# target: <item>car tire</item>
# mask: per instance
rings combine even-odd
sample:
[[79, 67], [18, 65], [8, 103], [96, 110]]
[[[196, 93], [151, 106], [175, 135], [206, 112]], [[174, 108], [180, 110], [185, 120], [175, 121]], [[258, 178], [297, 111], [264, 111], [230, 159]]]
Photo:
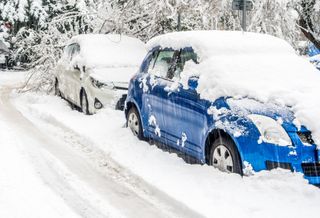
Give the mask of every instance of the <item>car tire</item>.
[[127, 115], [127, 127], [129, 127], [132, 132], [138, 139], [142, 140], [144, 139], [143, 134], [142, 128], [141, 121], [139, 113], [135, 107], [131, 107]]
[[240, 156], [235, 144], [231, 138], [224, 136], [219, 136], [212, 144], [211, 148], [210, 153], [209, 165], [211, 165], [217, 168], [221, 171], [231, 173], [236, 173], [242, 175], [242, 169], [241, 165]]
[[80, 97], [81, 95], [81, 102], [80, 100], [81, 104], [81, 110], [84, 114], [88, 115], [90, 114], [89, 111], [89, 106], [86, 92], [84, 90], [82, 91]]

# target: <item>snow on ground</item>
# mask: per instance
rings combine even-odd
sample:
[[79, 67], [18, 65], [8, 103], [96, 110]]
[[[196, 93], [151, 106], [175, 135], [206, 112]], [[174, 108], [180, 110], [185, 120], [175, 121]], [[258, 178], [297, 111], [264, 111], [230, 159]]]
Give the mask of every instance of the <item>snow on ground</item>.
[[[24, 119], [19, 112], [15, 111], [7, 97], [7, 92], [13, 87], [18, 87], [25, 76], [25, 72], [4, 71], [0, 71], [0, 179], [0, 217], [54, 217], [115, 217], [119, 218], [123, 216], [103, 198], [76, 175], [59, 159], [51, 153], [45, 147], [50, 147], [54, 144], [53, 150], [59, 151], [59, 145], [49, 141], [49, 139], [42, 136], [32, 124]], [[72, 157], [76, 160], [75, 154], [61, 154], [66, 158]], [[83, 163], [84, 159], [79, 161]]]
[[0, 121], [0, 130], [1, 134], [0, 141], [0, 190], [0, 217], [53, 217], [80, 217], [67, 206], [61, 197], [56, 195], [41, 179], [30, 162], [26, 154], [25, 148], [25, 144], [16, 137], [16, 133], [14, 129], [10, 128], [2, 121]]
[[128, 129], [124, 128], [125, 120], [123, 112], [106, 109], [92, 116], [86, 116], [76, 111], [71, 110], [67, 103], [58, 97], [32, 93], [13, 95], [15, 104], [20, 111], [34, 123], [46, 131], [59, 135], [58, 130], [52, 132], [52, 128], [59, 128], [57, 122], [75, 132], [84, 140], [92, 141], [92, 148], [101, 149], [118, 163], [165, 193], [206, 217], [237, 217], [241, 218], [256, 217], [264, 218], [275, 217], [306, 217], [318, 214], [318, 205], [320, 201], [320, 189], [308, 184], [301, 174], [288, 172], [283, 170], [263, 171], [252, 176], [242, 178], [238, 175], [223, 173], [209, 166], [189, 165], [176, 155], [164, 152], [155, 146], [151, 146], [146, 142], [142, 142], [135, 138]]
[[[33, 166], [30, 159], [28, 157], [24, 141], [17, 137], [17, 131], [8, 125], [5, 121], [5, 117], [0, 116], [0, 198], [0, 217], [79, 217], [76, 213], [65, 204], [62, 198], [54, 194], [52, 190], [44, 183]], [[1, 86], [20, 81], [24, 77], [24, 73], [10, 72], [0, 72], [0, 84]]]
[[26, 72], [20, 71], [1, 71], [0, 69], [0, 86], [4, 86], [16, 83], [21, 83], [21, 80], [22, 82], [25, 77], [26, 79]]

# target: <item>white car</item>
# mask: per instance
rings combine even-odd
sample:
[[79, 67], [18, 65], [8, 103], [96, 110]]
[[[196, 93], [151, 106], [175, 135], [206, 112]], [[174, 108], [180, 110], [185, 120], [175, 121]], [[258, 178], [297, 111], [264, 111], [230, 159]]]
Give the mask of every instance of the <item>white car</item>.
[[61, 96], [74, 105], [82, 109], [85, 114], [91, 114], [104, 107], [112, 107], [118, 109], [123, 109], [124, 102], [126, 97], [129, 80], [137, 71], [141, 62], [144, 57], [146, 52], [144, 43], [138, 39], [122, 35], [110, 34], [106, 35], [98, 34], [79, 35], [74, 37], [68, 42], [63, 54], [57, 65], [55, 85], [55, 94]]

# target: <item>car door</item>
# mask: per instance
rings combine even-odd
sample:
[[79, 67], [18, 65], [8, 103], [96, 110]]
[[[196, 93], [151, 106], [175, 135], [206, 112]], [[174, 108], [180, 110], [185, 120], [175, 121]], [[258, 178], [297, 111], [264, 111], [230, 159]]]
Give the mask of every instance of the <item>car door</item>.
[[59, 88], [61, 92], [62, 92], [64, 97], [69, 98], [69, 88], [70, 80], [69, 75], [70, 77], [70, 63], [73, 46], [72, 45], [68, 45], [64, 48], [64, 52], [61, 58], [58, 63], [57, 70], [57, 75], [59, 84]]
[[[190, 88], [183, 87], [180, 81], [180, 75], [184, 68], [186, 62], [191, 61], [197, 64], [197, 56], [191, 48], [187, 48], [178, 52], [175, 51], [170, 62], [170, 66], [163, 69], [166, 73], [162, 72], [162, 75], [158, 75], [155, 80], [156, 84], [150, 93], [151, 93], [149, 100], [152, 107], [151, 114], [155, 114], [156, 123], [161, 131], [161, 135], [162, 141], [178, 149], [195, 156], [199, 155], [201, 152], [201, 141], [204, 137], [205, 133], [206, 117], [207, 110], [206, 101], [201, 99], [200, 98], [194, 87]], [[152, 122], [153, 120], [151, 119], [150, 131], [155, 131], [156, 126]], [[156, 60], [153, 69], [156, 69], [157, 62]]]
[[[206, 127], [207, 101], [201, 99], [195, 88], [195, 84], [197, 84], [197, 79], [199, 78], [193, 76], [193, 77], [188, 79], [194, 84], [189, 83], [189, 87], [183, 87], [182, 84], [178, 84], [178, 89], [170, 94], [168, 98], [168, 102], [170, 102], [171, 120], [171, 124], [170, 133], [175, 137], [177, 146], [182, 150], [192, 155], [196, 156], [200, 154], [202, 150], [201, 146], [202, 140], [207, 132], [205, 131]], [[191, 64], [198, 64], [198, 59], [192, 48], [186, 48], [180, 51], [175, 67], [174, 65], [174, 74], [167, 75], [168, 79], [172, 78], [174, 80], [180, 80], [181, 73], [184, 69], [186, 63], [191, 61]]]
[[148, 115], [147, 120], [147, 130], [154, 138], [163, 139], [167, 144], [167, 140], [171, 137], [168, 137], [169, 131], [165, 128], [171, 125], [167, 125], [167, 118], [172, 114], [167, 114], [169, 109], [167, 106], [168, 92], [167, 87], [171, 81], [167, 80], [166, 77], [167, 73], [171, 67], [177, 55], [177, 51], [170, 49], [162, 49], [155, 52], [151, 61], [148, 68], [148, 72], [143, 79], [142, 84], [144, 91], [142, 99], [142, 103], [143, 113]]
[[80, 45], [74, 42], [71, 57], [70, 78], [70, 82], [71, 86], [70, 87], [70, 97], [73, 102], [79, 106], [80, 106], [80, 91], [82, 84], [82, 76], [81, 65], [80, 67], [78, 61], [75, 60], [79, 54], [80, 52]]
[[63, 84], [65, 88], [65, 97], [72, 102], [80, 106], [79, 103], [79, 96], [81, 85], [81, 71], [79, 66], [78, 65], [77, 61], [75, 61], [75, 59], [80, 52], [80, 48], [79, 44], [75, 43], [68, 45], [68, 51], [69, 53], [68, 58], [68, 62], [69, 62], [66, 66], [64, 76], [64, 83], [66, 84]]

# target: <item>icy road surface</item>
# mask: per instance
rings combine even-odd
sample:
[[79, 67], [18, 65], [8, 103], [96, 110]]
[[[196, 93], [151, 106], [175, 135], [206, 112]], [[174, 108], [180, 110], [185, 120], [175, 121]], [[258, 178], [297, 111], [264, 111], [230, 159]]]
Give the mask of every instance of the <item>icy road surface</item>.
[[125, 122], [123, 112], [106, 109], [93, 116], [86, 116], [76, 111], [72, 111], [66, 102], [57, 97], [38, 93], [19, 94], [12, 92], [13, 84], [4, 72], [0, 72], [0, 142], [0, 217], [77, 217], [205, 217], [232, 218], [306, 217], [318, 214], [320, 198], [320, 190], [314, 186], [308, 185], [301, 175], [282, 170], [258, 173], [253, 176], [241, 178], [237, 175], [223, 173], [209, 166], [189, 165], [174, 154], [170, 154], [137, 139], [123, 126]]

